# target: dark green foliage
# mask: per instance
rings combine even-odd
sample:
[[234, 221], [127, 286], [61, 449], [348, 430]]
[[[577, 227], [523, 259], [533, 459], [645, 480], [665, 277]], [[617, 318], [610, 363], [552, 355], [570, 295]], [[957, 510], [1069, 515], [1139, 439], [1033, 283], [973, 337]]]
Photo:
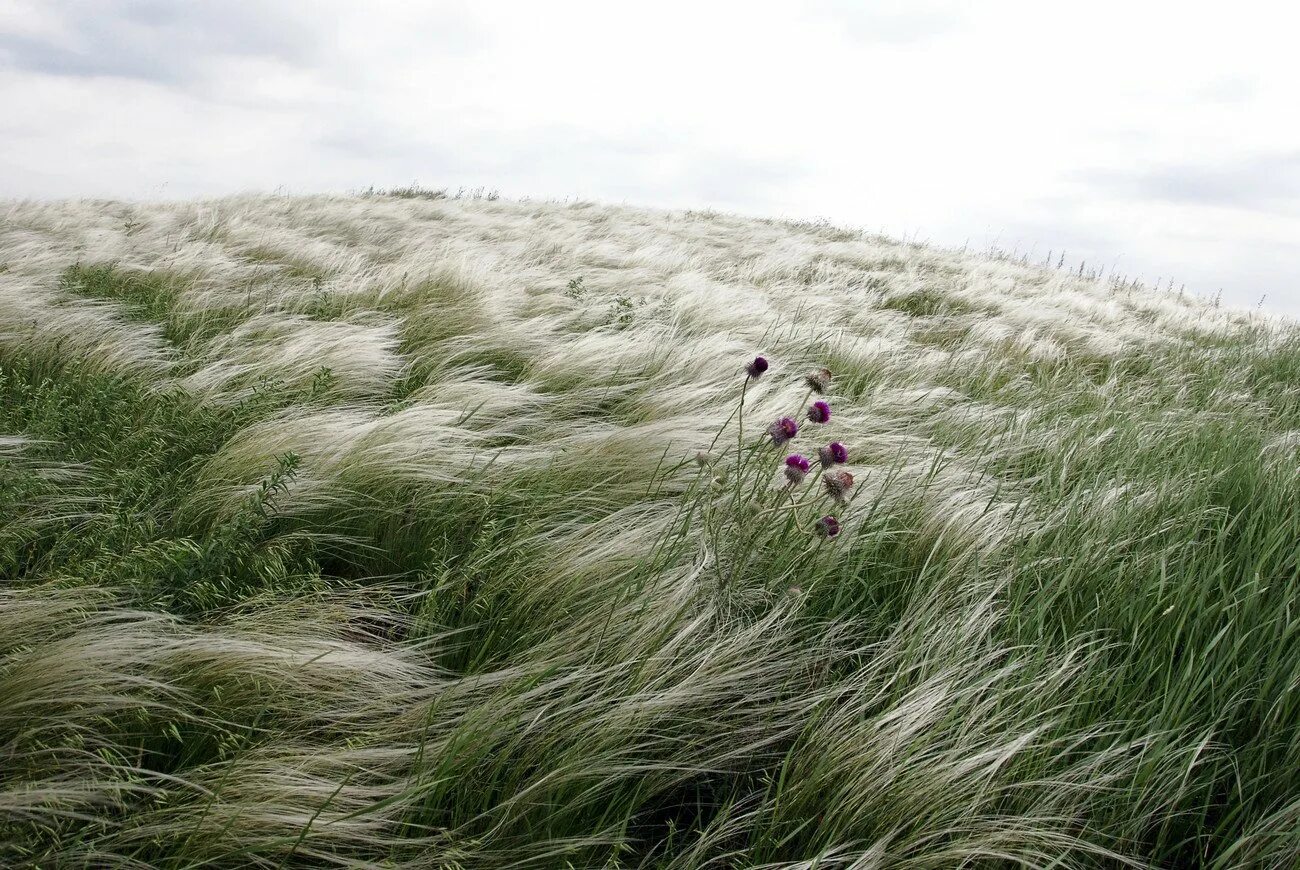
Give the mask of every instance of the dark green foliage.
[[114, 264], [99, 264], [87, 266], [78, 265], [66, 270], [60, 282], [65, 291], [79, 296], [118, 302], [131, 317], [160, 325], [164, 338], [180, 349], [185, 349], [197, 341], [210, 338], [240, 322], [246, 313], [242, 307], [234, 306], [191, 311], [180, 305], [180, 291], [189, 281], [183, 276], [159, 270], [141, 271], [125, 270]]
[[[124, 589], [140, 605], [196, 615], [230, 606], [258, 593], [288, 589], [297, 593], [320, 585], [310, 540], [277, 527], [273, 498], [293, 480], [298, 458], [285, 455], [234, 515], [198, 533], [179, 520], [176, 511], [192, 493], [197, 469], [239, 429], [289, 401], [308, 399], [329, 377], [324, 371], [307, 395], [264, 387], [232, 409], [205, 408], [180, 390], [155, 390], [134, 380], [80, 372], [71, 364], [60, 380], [33, 380], [33, 367], [18, 358], [0, 367], [0, 431], [22, 433], [28, 440], [20, 461], [0, 466], [0, 506], [9, 518], [0, 541], [0, 562], [7, 583], [47, 582]], [[41, 466], [62, 472], [53, 479], [38, 472]]]
[[909, 293], [887, 296], [879, 303], [882, 309], [899, 311], [914, 317], [930, 317], [940, 315], [968, 315], [977, 311], [977, 307], [966, 302], [948, 292], [935, 288], [923, 288]]

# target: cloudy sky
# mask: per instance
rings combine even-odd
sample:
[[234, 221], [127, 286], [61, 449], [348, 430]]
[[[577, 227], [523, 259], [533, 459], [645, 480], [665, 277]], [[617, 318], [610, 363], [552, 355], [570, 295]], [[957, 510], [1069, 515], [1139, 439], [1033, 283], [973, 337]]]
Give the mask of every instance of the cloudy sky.
[[0, 0], [0, 197], [176, 198], [253, 190], [334, 191], [405, 184], [498, 188], [506, 197], [573, 198], [814, 218], [950, 245], [991, 245], [1096, 265], [1244, 305], [1300, 314], [1300, 59], [1293, 43], [1300, 17], [1279, 2], [947, 2], [943, 0], [763, 2], [350, 2], [334, 0]]

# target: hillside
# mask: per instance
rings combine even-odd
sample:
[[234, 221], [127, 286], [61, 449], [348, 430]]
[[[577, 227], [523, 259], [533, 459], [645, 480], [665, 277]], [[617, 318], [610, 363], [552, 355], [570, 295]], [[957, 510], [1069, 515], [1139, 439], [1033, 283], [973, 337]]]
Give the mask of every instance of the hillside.
[[[169, 204], [78, 202], [0, 204], [0, 865], [16, 867], [630, 867], [1292, 867], [1300, 852], [1300, 504], [1300, 337], [1293, 326], [1164, 292], [995, 257], [906, 245], [832, 226], [593, 205], [376, 196], [252, 197]], [[808, 374], [825, 366], [829, 422], [810, 421]], [[787, 486], [783, 459], [796, 450], [812, 463]], [[833, 440], [846, 446], [847, 463], [828, 453], [829, 488], [817, 456]], [[784, 415], [800, 427], [789, 445], [767, 432]], [[771, 366], [755, 378], [744, 369], [760, 353]]]

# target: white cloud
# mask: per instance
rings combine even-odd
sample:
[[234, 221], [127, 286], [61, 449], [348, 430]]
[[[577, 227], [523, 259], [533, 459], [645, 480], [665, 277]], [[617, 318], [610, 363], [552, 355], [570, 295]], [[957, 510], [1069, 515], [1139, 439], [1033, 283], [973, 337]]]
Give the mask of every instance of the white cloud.
[[432, 185], [498, 187], [508, 195], [581, 196], [672, 206], [712, 206], [762, 214], [816, 216], [951, 244], [996, 242], [1045, 256], [1049, 249], [1152, 279], [1160, 276], [1249, 305], [1267, 292], [1273, 307], [1300, 312], [1300, 202], [1294, 158], [1300, 151], [1300, 116], [1292, 108], [1300, 67], [1288, 42], [1296, 15], [1274, 4], [1094, 3], [1082, 8], [1022, 2], [742, 3], [499, 3], [115, 2], [17, 2], [0, 9], [1, 196], [185, 196], [251, 189], [337, 190], [420, 181]]

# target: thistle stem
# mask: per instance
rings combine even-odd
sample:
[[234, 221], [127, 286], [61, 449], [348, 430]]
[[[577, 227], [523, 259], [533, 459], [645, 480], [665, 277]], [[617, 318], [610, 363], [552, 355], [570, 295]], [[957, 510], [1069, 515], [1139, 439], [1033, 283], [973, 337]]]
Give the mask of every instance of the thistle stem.
[[744, 454], [743, 430], [744, 408], [748, 385], [752, 376], [747, 376], [742, 387], [737, 419], [738, 427], [736, 483], [736, 498], [739, 498], [740, 493]]
[[814, 391], [810, 388], [804, 397], [800, 404], [800, 408], [796, 419], [800, 420], [804, 419], [809, 406], [809, 402]]
[[[797, 509], [811, 505], [820, 503], [821, 499], [811, 501], [799, 502], [795, 501], [794, 497], [787, 487], [783, 492], [789, 497], [790, 501], [789, 508]], [[781, 510], [786, 509], [787, 505], [783, 504], [778, 504], [772, 507], [767, 508], [754, 514], [755, 517], [762, 516], [766, 514]]]

